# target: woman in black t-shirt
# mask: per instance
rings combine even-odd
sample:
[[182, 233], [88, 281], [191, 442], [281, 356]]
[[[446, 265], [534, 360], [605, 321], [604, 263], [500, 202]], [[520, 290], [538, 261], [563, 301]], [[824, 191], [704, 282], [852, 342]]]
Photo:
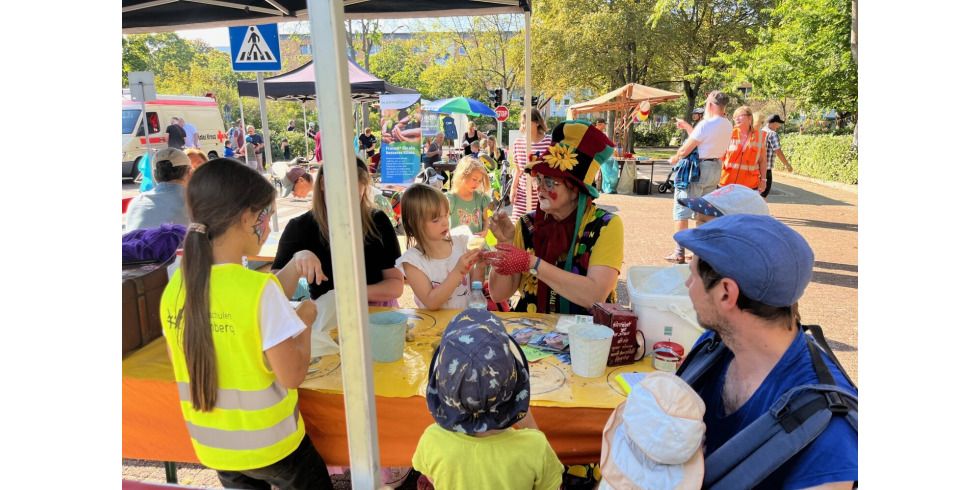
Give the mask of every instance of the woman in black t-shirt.
[[[332, 273], [332, 260], [328, 238], [327, 218], [323, 171], [317, 175], [314, 187], [313, 208], [308, 212], [289, 221], [280, 237], [276, 257], [272, 266], [273, 272], [283, 268], [293, 257], [297, 258], [297, 271], [284, 277], [281, 272], [278, 276], [287, 296], [293, 297], [299, 277], [307, 277], [311, 298], [315, 299], [334, 288]], [[368, 299], [370, 305], [385, 306], [397, 306], [397, 300], [403, 292], [404, 278], [395, 266], [395, 261], [401, 254], [401, 248], [388, 216], [374, 207], [368, 193], [371, 177], [363, 160], [357, 159], [360, 200]]]
[[486, 135], [478, 131], [474, 122], [470, 121], [468, 124], [468, 128], [463, 137], [463, 145], [464, 155], [468, 155], [472, 154], [471, 146], [474, 141], [478, 141], [486, 137]]

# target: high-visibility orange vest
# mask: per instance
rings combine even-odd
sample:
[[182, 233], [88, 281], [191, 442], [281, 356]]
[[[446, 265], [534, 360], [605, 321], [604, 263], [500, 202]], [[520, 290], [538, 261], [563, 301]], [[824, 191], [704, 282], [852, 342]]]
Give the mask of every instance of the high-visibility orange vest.
[[765, 139], [760, 130], [751, 130], [748, 138], [744, 145], [740, 145], [740, 135], [739, 130], [736, 126], [733, 131], [729, 147], [725, 155], [719, 187], [731, 184], [740, 184], [755, 190], [759, 187], [761, 165], [765, 162], [759, 162], [759, 156], [764, 150]]

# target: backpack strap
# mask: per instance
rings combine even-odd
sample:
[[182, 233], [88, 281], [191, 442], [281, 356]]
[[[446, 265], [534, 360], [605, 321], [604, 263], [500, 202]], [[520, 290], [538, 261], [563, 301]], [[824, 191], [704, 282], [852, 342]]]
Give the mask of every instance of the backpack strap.
[[675, 373], [697, 391], [699, 387], [699, 383], [704, 374], [714, 366], [729, 350], [722, 342], [720, 336], [715, 332], [711, 331], [700, 343], [696, 344]]
[[819, 436], [826, 428], [834, 415], [846, 413], [848, 421], [856, 427], [857, 398], [838, 386], [818, 384], [796, 387], [784, 394], [769, 410], [711, 454], [705, 462], [704, 488], [752, 488], [760, 483]]

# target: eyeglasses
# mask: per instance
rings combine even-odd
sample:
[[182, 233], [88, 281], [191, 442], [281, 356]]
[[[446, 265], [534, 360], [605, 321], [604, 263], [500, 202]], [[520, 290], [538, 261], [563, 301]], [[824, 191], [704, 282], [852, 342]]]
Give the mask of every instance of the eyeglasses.
[[563, 180], [549, 176], [537, 175], [536, 180], [539, 187], [543, 186], [549, 191], [554, 191], [555, 187]]

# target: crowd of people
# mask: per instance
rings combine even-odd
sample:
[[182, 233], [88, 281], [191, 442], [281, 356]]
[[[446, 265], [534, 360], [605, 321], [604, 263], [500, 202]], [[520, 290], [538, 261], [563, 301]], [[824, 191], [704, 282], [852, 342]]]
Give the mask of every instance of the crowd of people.
[[[685, 182], [675, 190], [673, 214], [676, 248], [666, 260], [689, 265], [688, 294], [705, 331], [677, 376], [657, 373], [644, 379], [610, 417], [602, 436], [602, 488], [697, 488], [713, 477], [713, 455], [767, 414], [775, 402], [796, 387], [830, 383], [856, 400], [857, 389], [829, 351], [818, 347], [802, 325], [798, 304], [812, 276], [814, 253], [802, 235], [770, 216], [767, 201], [775, 158], [793, 171], [779, 145], [780, 116], [767, 117], [765, 128], [757, 128], [750, 108], [740, 107], [727, 119], [728, 96], [713, 90], [690, 123], [677, 123], [688, 135], [670, 162], [690, 166]], [[194, 449], [202, 464], [217, 470], [223, 486], [238, 488], [332, 488], [324, 464], [311, 443], [297, 405], [297, 392], [310, 360], [310, 329], [318, 309], [313, 301], [334, 289], [324, 174], [290, 173], [290, 191], [305, 184], [312, 195], [312, 210], [287, 222], [269, 274], [244, 268], [240, 257], [256, 254], [267, 238], [277, 192], [261, 173], [261, 136], [238, 122], [229, 135], [230, 156], [205, 162], [200, 150], [161, 149], [153, 160], [157, 188], [134, 201], [126, 223], [136, 228], [176, 222], [187, 226], [182, 263], [165, 290], [160, 313], [176, 321], [164, 331]], [[483, 282], [488, 309], [533, 313], [589, 314], [594, 303], [616, 303], [625, 245], [623, 218], [595, 204], [600, 194], [594, 185], [601, 166], [614, 155], [615, 145], [605, 133], [605, 122], [565, 121], [550, 129], [538, 110], [531, 109], [531, 125], [513, 145], [512, 212], [494, 205], [487, 162], [506, 162], [505, 150], [471, 124], [459, 139], [466, 154], [455, 167], [448, 191], [426, 184], [412, 184], [401, 194], [401, 221], [407, 241], [403, 251], [391, 222], [371, 199], [372, 167], [357, 158], [357, 176], [368, 302], [375, 306], [396, 306], [407, 283], [417, 307], [430, 310], [463, 309], [471, 305], [470, 286]], [[531, 415], [529, 363], [496, 316], [482, 308], [465, 310], [447, 326], [429, 367], [426, 401], [434, 422], [423, 432], [411, 461], [422, 482], [440, 488], [561, 488], [565, 469]], [[834, 417], [813, 441], [749, 485], [761, 488], [849, 488], [857, 479], [857, 431], [844, 417]], [[441, 132], [422, 151], [423, 165], [439, 162], [445, 135]], [[356, 143], [369, 159], [377, 155], [377, 139], [367, 128]], [[176, 120], [167, 131], [173, 142], [190, 136]], [[719, 347], [725, 354], [702, 369], [692, 368]], [[229, 329], [212, 328], [212, 318], [226, 318]], [[481, 246], [489, 232], [497, 242], [491, 251]], [[299, 294], [302, 282], [308, 284], [308, 300]]]

